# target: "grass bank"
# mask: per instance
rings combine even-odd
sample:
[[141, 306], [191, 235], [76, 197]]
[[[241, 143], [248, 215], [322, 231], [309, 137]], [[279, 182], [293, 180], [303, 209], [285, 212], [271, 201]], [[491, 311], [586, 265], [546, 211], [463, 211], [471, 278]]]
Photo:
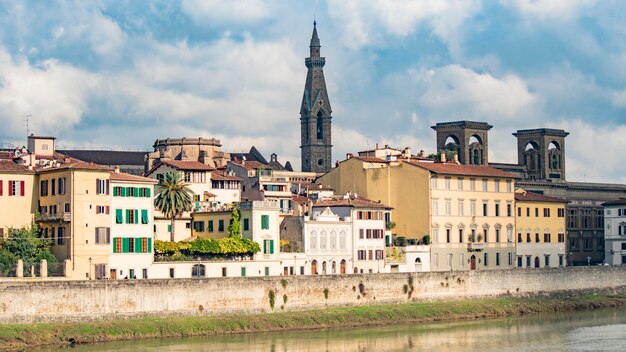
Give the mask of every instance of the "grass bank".
[[251, 315], [235, 315], [212, 317], [206, 316], [128, 319], [124, 320], [66, 323], [0, 324], [0, 349], [25, 349], [36, 346], [77, 344], [116, 341], [129, 339], [171, 337], [277, 331], [303, 329], [317, 329], [352, 326], [382, 325], [392, 323], [441, 321], [445, 320], [486, 318], [563, 311], [587, 310], [601, 308], [626, 306], [626, 295], [585, 295], [571, 298], [505, 298], [478, 300], [435, 302], [422, 302], [393, 305], [386, 305], [351, 307], [294, 312], [287, 312]]

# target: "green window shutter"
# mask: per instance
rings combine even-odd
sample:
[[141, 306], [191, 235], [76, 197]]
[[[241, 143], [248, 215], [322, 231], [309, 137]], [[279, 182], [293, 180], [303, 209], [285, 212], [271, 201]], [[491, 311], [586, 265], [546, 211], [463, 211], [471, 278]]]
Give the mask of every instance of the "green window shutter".
[[130, 239], [128, 238], [122, 238], [122, 253], [128, 253], [130, 245], [129, 246]]
[[135, 188], [134, 194], [135, 192], [135, 197], [141, 197], [140, 188]]
[[152, 238], [148, 238], [147, 241], [147, 249], [148, 253], [152, 253]]
[[136, 238], [132, 239], [135, 241], [135, 246], [134, 246], [136, 254], [137, 253], [143, 253], [142, 250], [142, 239], [140, 238]]
[[124, 223], [129, 224], [130, 222], [130, 211], [132, 210], [128, 209], [126, 211], [126, 222]]
[[146, 188], [146, 195], [148, 198], [151, 197], [151, 190], [150, 188]]
[[168, 233], [171, 233], [172, 229], [172, 225], [170, 224], [169, 223], [167, 229], [168, 227]]
[[274, 254], [274, 240], [270, 240], [270, 254]]
[[113, 253], [117, 253], [117, 244], [118, 238], [114, 238], [113, 241]]
[[123, 222], [123, 216], [122, 209], [116, 209], [116, 223], [118, 224], [122, 224]]
[[127, 195], [127, 188], [125, 187], [121, 187], [121, 193], [122, 197], [126, 197]]
[[141, 210], [142, 220], [142, 224], [148, 224], [148, 210], [144, 209]]
[[139, 223], [139, 211], [135, 209], [134, 212], [134, 223], [137, 224]]

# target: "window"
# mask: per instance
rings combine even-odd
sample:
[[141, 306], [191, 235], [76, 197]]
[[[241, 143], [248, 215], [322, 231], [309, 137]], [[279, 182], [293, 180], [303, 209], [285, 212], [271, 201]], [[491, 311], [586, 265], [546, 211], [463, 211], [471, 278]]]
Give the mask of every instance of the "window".
[[135, 253], [136, 251], [134, 238], [125, 238], [128, 244], [128, 253]]
[[562, 242], [561, 243], [565, 242], [565, 235], [561, 233], [559, 234], [558, 235], [558, 242]]
[[48, 195], [48, 180], [41, 180], [40, 183], [40, 196], [42, 196], [43, 197]]
[[528, 206], [526, 209], [526, 217], [530, 217], [530, 209]]
[[497, 227], [496, 227], [495, 231], [495, 235], [496, 237], [495, 242], [498, 243], [500, 242], [500, 233], [501, 229]]
[[546, 217], [550, 217], [550, 208], [544, 208], [543, 211], [543, 216]]
[[64, 245], [65, 241], [64, 233], [64, 229], [63, 227], [59, 227], [58, 229], [57, 238], [57, 244], [60, 245]]
[[483, 202], [483, 216], [488, 216], [488, 204], [487, 202]]
[[461, 227], [459, 230], [459, 243], [464, 243], [463, 233], [463, 229]]
[[517, 266], [521, 268], [522, 266], [523, 268], [523, 260], [522, 256], [520, 256], [517, 258], [518, 260]]
[[214, 231], [213, 220], [209, 220], [208, 223], [208, 232], [212, 232]]
[[544, 243], [550, 243], [551, 241], [551, 234], [549, 233], [544, 233]]
[[593, 248], [593, 243], [592, 238], [584, 238], [584, 243], [583, 241], [584, 246], [585, 247], [583, 247], [585, 251], [591, 251]]
[[470, 191], [475, 191], [476, 185], [476, 180], [474, 179], [470, 179]]
[[448, 254], [447, 265], [448, 267], [452, 267], [453, 254], [451, 253]]
[[463, 190], [463, 185], [464, 181], [463, 183], [464, 179], [462, 178], [458, 178], [458, 190]]
[[464, 200], [462, 199], [458, 199], [458, 216], [464, 216]]
[[141, 223], [144, 224], [148, 224], [149, 220], [148, 215], [148, 210], [144, 209], [142, 209], [141, 212]]
[[451, 242], [451, 229], [447, 228], [446, 231], [446, 242], [449, 243]]
[[246, 277], [246, 267], [241, 267], [241, 275], [242, 277]]
[[222, 219], [218, 220], [218, 232], [223, 232], [225, 230], [225, 226], [224, 221], [225, 220]]
[[500, 192], [500, 182], [499, 180], [495, 180], [494, 183], [494, 191], [496, 192]]
[[506, 181], [506, 192], [510, 193], [511, 191], [512, 193], [512, 182], [510, 181]]
[[263, 253], [266, 254], [273, 254], [274, 252], [274, 240], [271, 240], [267, 239], [263, 241]]
[[24, 196], [25, 192], [25, 181], [18, 181], [10, 180], [9, 183], [9, 196]]
[[96, 206], [96, 214], [109, 214], [109, 206]]
[[113, 196], [116, 197], [121, 197], [122, 195], [122, 187], [113, 187]]
[[509, 252], [508, 255], [508, 264], [509, 266], [513, 266], [513, 253]]
[[117, 238], [113, 238], [113, 253], [122, 253], [123, 251], [122, 242], [122, 238], [116, 237]]
[[433, 243], [437, 243], [438, 241], [438, 228], [433, 228], [432, 231], [433, 235], [432, 237], [432, 241]]
[[434, 216], [438, 216], [438, 200], [433, 200], [432, 203], [432, 215]]
[[451, 188], [451, 179], [448, 177], [446, 177], [445, 180], [445, 190], [450, 190]]
[[264, 229], [269, 229], [269, 215], [261, 215], [261, 228]]
[[248, 231], [249, 229], [249, 220], [248, 218], [244, 218], [243, 221], [243, 229], [244, 231]]
[[482, 186], [483, 184], [482, 188], [483, 192], [487, 192], [488, 190], [488, 180], [484, 179], [482, 181]]
[[539, 208], [535, 208], [535, 217], [539, 217]]
[[488, 253], [484, 253], [484, 266], [488, 266], [489, 264], [488, 260], [489, 258]]
[[545, 267], [549, 267], [550, 265], [550, 255], [545, 255]]
[[175, 268], [169, 268], [169, 276], [170, 278], [174, 278], [175, 276]]
[[531, 234], [529, 233], [525, 234], [527, 235], [526, 238], [526, 242], [529, 243], [531, 242]]
[[95, 230], [95, 244], [110, 244], [110, 228], [106, 227], [96, 227]]
[[193, 223], [193, 227], [196, 232], [204, 232], [205, 226], [205, 225], [204, 221], [194, 221]]
[[518, 207], [517, 210], [517, 214], [518, 212], [517, 216], [520, 217], [522, 216], [521, 211], [521, 207]]
[[484, 235], [484, 241], [485, 243], [489, 242], [489, 228], [487, 227], [483, 227]]
[[126, 212], [126, 224], [138, 224], [138, 210], [134, 209], [127, 209]]
[[511, 217], [512, 215], [512, 205], [511, 203], [507, 203], [507, 217]]
[[497, 203], [495, 205], [495, 216], [500, 216], [500, 205], [501, 204]]
[[560, 254], [559, 255], [559, 265], [561, 268], [564, 264], [564, 255]]
[[451, 201], [450, 199], [446, 199], [445, 202], [445, 215], [450, 216], [451, 214]]
[[434, 189], [434, 190], [438, 188], [437, 185], [438, 187], [437, 182], [437, 178], [434, 177], [431, 179], [432, 189]]
[[472, 216], [476, 216], [476, 201], [474, 200], [470, 200], [470, 215]]
[[56, 181], [54, 178], [50, 180], [51, 191], [50, 193], [51, 195], [55, 195], [56, 193]]
[[531, 267], [531, 261], [532, 257], [530, 256], [526, 256], [526, 267], [529, 268]]
[[109, 193], [109, 189], [108, 191], [109, 185], [109, 180], [103, 179], [96, 179], [96, 194], [101, 195], [108, 195]]
[[148, 269], [144, 268], [142, 270], [142, 277], [143, 279], [147, 279], [148, 277]]
[[535, 242], [538, 243], [540, 242], [540, 237], [539, 233], [535, 233]]
[[500, 254], [498, 251], [496, 254], [496, 266], [500, 266]]

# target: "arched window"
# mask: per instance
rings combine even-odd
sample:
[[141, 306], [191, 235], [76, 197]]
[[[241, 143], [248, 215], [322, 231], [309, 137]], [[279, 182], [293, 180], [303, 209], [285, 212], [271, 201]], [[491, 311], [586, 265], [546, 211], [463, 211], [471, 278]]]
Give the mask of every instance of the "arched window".
[[555, 170], [559, 169], [558, 162], [558, 156], [555, 154], [553, 154], [552, 157], [552, 169]]
[[323, 115], [321, 111], [317, 113], [317, 138], [318, 140], [322, 140], [323, 138]]
[[317, 239], [317, 235], [316, 231], [311, 231], [310, 236], [310, 249], [314, 250], [317, 249], [318, 246], [317, 245], [318, 240]]
[[342, 230], [339, 235], [339, 248], [342, 249], [346, 249], [346, 232]]
[[336, 245], [337, 240], [337, 236], [335, 230], [331, 231], [330, 237], [329, 248], [332, 249], [336, 249], [337, 247], [337, 243]]
[[322, 231], [320, 235], [320, 249], [322, 249], [322, 250], [327, 248], [327, 235], [326, 231]]
[[478, 149], [474, 149], [473, 156], [473, 164], [475, 165], [479, 165], [479, 153]]

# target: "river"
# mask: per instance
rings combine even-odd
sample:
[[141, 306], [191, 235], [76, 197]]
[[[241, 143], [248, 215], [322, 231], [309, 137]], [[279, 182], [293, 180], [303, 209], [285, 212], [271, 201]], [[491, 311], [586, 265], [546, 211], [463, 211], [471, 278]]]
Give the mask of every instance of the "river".
[[[289, 332], [182, 338], [155, 339], [77, 346], [71, 350], [76, 352], [103, 351], [117, 352], [126, 351], [138, 352], [228, 351], [243, 352], [262, 351], [281, 352], [304, 351], [426, 351], [430, 352], [443, 351], [453, 352], [462, 351], [563, 351], [626, 351], [626, 308], [579, 312], [557, 313], [545, 315], [466, 321], [404, 324], [388, 326], [326, 330], [295, 331]], [[39, 351], [57, 351], [60, 349], [45, 349]]]

